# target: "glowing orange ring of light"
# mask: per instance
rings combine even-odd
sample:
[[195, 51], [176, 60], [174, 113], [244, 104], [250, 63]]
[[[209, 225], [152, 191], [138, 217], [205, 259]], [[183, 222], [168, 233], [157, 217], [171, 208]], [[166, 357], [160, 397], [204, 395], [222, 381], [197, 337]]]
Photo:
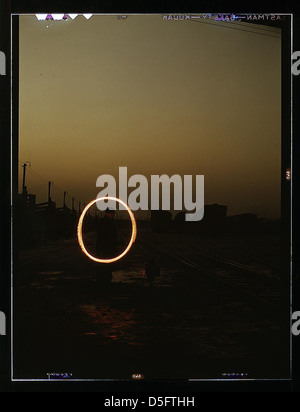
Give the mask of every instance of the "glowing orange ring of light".
[[[113, 197], [101, 197], [103, 198], [98, 198], [92, 201], [86, 206], [81, 215], [78, 223], [77, 230], [77, 235], [80, 247], [85, 254], [92, 260], [98, 263], [111, 263], [115, 262], [119, 260], [126, 255], [132, 246], [136, 239], [137, 231], [136, 221], [133, 213], [127, 204], [121, 200], [117, 198]], [[119, 255], [113, 258], [107, 259], [103, 259], [97, 258], [90, 254], [86, 249], [83, 240], [82, 232], [82, 228], [83, 220], [88, 210], [92, 206], [97, 202], [103, 200], [109, 200], [116, 201], [123, 205], [126, 209], [131, 219], [132, 227], [132, 231], [131, 238], [125, 250]]]

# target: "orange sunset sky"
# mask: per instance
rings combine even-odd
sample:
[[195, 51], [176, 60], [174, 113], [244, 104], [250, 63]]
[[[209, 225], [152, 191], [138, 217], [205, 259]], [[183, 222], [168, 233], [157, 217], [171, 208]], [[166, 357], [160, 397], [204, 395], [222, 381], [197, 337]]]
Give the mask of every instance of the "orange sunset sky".
[[19, 191], [22, 184], [22, 162], [31, 161], [32, 171], [28, 170], [26, 182], [29, 192], [37, 194], [37, 202], [47, 201], [47, 180], [53, 181], [52, 199], [62, 206], [64, 189], [68, 192], [67, 202], [70, 207], [71, 196], [84, 203], [93, 200], [100, 190], [96, 185], [97, 177], [103, 174], [118, 176], [119, 166], [127, 166], [129, 175], [142, 174], [148, 177], [153, 174], [205, 175], [205, 204], [216, 203], [228, 205], [228, 215], [251, 212], [258, 213], [259, 217], [278, 218], [280, 214], [281, 135], [281, 33], [279, 29], [242, 23], [222, 22], [166, 21], [159, 15], [130, 15], [125, 21], [113, 16], [98, 16], [87, 20], [82, 16], [66, 21], [38, 21], [35, 16], [20, 16], [20, 129], [19, 142], [20, 178]]

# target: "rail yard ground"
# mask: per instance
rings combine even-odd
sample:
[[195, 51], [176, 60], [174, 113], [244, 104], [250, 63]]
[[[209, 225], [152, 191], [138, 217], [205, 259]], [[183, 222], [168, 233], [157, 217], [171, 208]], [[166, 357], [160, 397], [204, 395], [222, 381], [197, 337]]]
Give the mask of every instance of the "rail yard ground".
[[[280, 238], [274, 235], [230, 235], [216, 236], [180, 235], [173, 233], [155, 233], [146, 224], [139, 228], [137, 241], [127, 256], [114, 265], [112, 284], [102, 288], [95, 280], [99, 265], [89, 259], [82, 253], [76, 238], [48, 242], [39, 248], [20, 251], [14, 271], [13, 282], [13, 371], [14, 379], [47, 379], [49, 373], [70, 373], [73, 379], [131, 379], [134, 374], [141, 374], [146, 379], [155, 380], [218, 379], [236, 377], [240, 379], [256, 379], [289, 378], [288, 354], [285, 349], [280, 306]], [[160, 275], [151, 286], [144, 274], [145, 262], [154, 257], [162, 269]], [[94, 240], [93, 233], [86, 235], [86, 242], [92, 244]]]

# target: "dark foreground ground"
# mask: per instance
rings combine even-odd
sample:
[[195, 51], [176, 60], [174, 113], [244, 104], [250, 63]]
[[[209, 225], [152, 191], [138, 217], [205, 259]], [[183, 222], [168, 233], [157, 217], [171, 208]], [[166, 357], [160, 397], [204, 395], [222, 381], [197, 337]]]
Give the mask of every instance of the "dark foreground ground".
[[[283, 344], [280, 311], [246, 294], [222, 280], [230, 279], [230, 269], [212, 261], [205, 262], [191, 246], [195, 244], [201, 249], [248, 266], [263, 274], [262, 281], [266, 289], [272, 281], [272, 303], [280, 296], [280, 284], [277, 280], [280, 254], [279, 239], [272, 237], [225, 236], [218, 238], [200, 238], [192, 235], [156, 234], [145, 228], [138, 233], [137, 241], [128, 256], [114, 267], [113, 282], [108, 288], [99, 287], [94, 278], [100, 267], [83, 254], [75, 239], [53, 242], [38, 249], [20, 252], [19, 259], [14, 275], [13, 379], [47, 379], [49, 373], [71, 373], [74, 379], [131, 379], [133, 374], [143, 374], [146, 379], [211, 379], [229, 377], [231, 373], [240, 378], [289, 378], [288, 354]], [[145, 277], [143, 271], [146, 260], [154, 255], [161, 266], [161, 274], [151, 287]], [[197, 269], [183, 261], [185, 257], [197, 263]], [[244, 281], [250, 278], [248, 273]]]

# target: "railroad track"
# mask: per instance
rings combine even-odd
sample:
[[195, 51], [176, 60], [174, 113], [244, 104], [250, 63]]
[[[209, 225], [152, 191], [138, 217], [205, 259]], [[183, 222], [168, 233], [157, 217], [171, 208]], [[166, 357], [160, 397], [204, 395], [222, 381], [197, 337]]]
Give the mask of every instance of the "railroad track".
[[[242, 265], [236, 264], [238, 262], [232, 262], [218, 257], [214, 255], [204, 254], [191, 257], [183, 255], [182, 250], [175, 246], [170, 244], [163, 248], [155, 246], [151, 243], [146, 245], [162, 255], [164, 255], [183, 265], [200, 272], [208, 278], [213, 279], [225, 285], [240, 296], [244, 296], [247, 300], [273, 310], [280, 310], [280, 297], [279, 288], [280, 282], [276, 279], [263, 276], [258, 272]], [[216, 271], [209, 268], [208, 259], [210, 262], [214, 261], [216, 265]]]
[[[36, 256], [34, 258], [18, 264], [15, 268], [19, 269], [28, 265], [39, 261], [40, 259], [40, 253], [45, 251], [45, 249], [41, 248], [43, 249], [36, 249], [35, 252]], [[52, 248], [52, 246], [47, 246], [51, 248], [47, 250], [47, 254], [53, 255], [59, 251], [60, 251], [64, 250], [70, 247], [74, 247], [74, 243], [66, 243], [68, 244], [61, 245], [57, 247], [56, 246]]]
[[[226, 259], [222, 257], [208, 252], [199, 247], [194, 244], [189, 244], [192, 248], [196, 250], [204, 257], [211, 260], [220, 262], [232, 267], [236, 267], [241, 269], [245, 272], [249, 273], [253, 273], [260, 276], [264, 276], [270, 278], [271, 276], [261, 271], [256, 270], [246, 265], [244, 265], [238, 262], [230, 260], [231, 259]], [[273, 274], [272, 278], [278, 281], [280, 280], [280, 279], [279, 275]], [[279, 271], [277, 267], [271, 266], [273, 267], [269, 267], [274, 271]]]
[[[280, 283], [278, 278], [271, 278], [264, 274], [260, 273], [249, 267], [202, 250], [194, 244], [189, 244], [182, 245], [190, 249], [184, 251], [178, 245], [166, 244], [160, 246], [149, 240], [140, 244], [140, 246], [150, 248], [155, 252], [194, 270], [199, 272], [207, 277], [225, 285], [233, 291], [236, 295], [245, 297], [253, 303], [257, 303], [276, 310], [280, 309]], [[53, 249], [47, 253], [54, 253], [58, 250], [66, 249], [71, 246], [74, 247], [74, 243], [70, 243]], [[29, 265], [40, 258], [35, 259], [25, 262], [18, 267], [20, 268]], [[191, 246], [197, 253], [191, 253]]]

